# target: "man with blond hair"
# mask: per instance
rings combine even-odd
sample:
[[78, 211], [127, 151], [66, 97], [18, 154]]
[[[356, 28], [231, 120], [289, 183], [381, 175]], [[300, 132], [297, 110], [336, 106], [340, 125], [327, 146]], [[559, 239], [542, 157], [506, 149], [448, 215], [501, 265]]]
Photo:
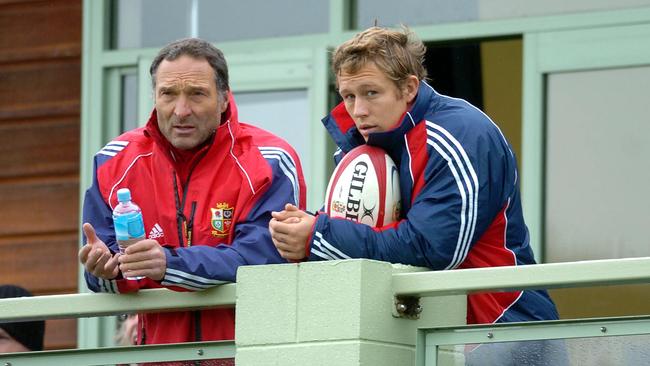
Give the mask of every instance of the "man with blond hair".
[[[282, 212], [275, 212], [269, 226], [275, 246], [283, 257], [292, 260], [332, 260], [354, 258], [366, 258], [442, 270], [535, 264], [521, 207], [516, 159], [509, 144], [495, 123], [481, 111], [464, 100], [439, 94], [425, 81], [427, 73], [423, 64], [426, 47], [408, 28], [397, 30], [373, 27], [358, 34], [338, 47], [331, 58], [339, 94], [344, 100], [322, 121], [339, 149], [334, 154], [337, 164], [347, 152], [364, 143], [385, 149], [399, 168], [402, 209], [401, 221], [377, 228], [347, 220], [332, 218], [322, 211], [313, 216], [289, 204]], [[474, 294], [467, 296], [467, 323], [472, 324], [558, 319], [558, 315], [554, 304], [545, 290], [527, 290], [509, 292]]]

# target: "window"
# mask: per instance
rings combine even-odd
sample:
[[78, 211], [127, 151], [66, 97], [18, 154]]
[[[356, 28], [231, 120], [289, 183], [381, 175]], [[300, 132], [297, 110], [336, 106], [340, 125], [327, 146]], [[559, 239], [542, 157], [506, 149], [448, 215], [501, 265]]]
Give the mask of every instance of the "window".
[[113, 5], [113, 39], [112, 48], [130, 48], [159, 47], [178, 39], [189, 37], [199, 37], [212, 42], [219, 42], [235, 40], [297, 35], [328, 32], [329, 22], [329, 5], [327, 1], [313, 0], [274, 1], [256, 0], [234, 1], [184, 0], [114, 0]]

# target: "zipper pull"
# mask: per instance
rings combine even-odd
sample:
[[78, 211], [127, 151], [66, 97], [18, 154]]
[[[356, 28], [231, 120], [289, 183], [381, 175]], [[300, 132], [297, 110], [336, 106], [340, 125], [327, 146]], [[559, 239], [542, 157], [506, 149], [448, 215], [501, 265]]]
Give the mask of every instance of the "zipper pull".
[[191, 205], [191, 209], [190, 216], [188, 222], [186, 226], [187, 240], [187, 245], [189, 248], [192, 244], [193, 221], [195, 213], [197, 201], [192, 201]]

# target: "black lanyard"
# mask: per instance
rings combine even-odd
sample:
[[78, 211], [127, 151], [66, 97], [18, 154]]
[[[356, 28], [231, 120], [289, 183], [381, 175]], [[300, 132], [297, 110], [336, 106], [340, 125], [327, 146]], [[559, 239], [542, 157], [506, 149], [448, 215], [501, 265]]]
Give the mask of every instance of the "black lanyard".
[[184, 232], [187, 242], [187, 247], [192, 246], [192, 240], [193, 220], [196, 208], [196, 201], [192, 201], [189, 221], [184, 213], [183, 209], [185, 205], [191, 173], [189, 174], [188, 179], [184, 187], [182, 201], [179, 196], [179, 192], [176, 173], [172, 172], [173, 183], [174, 187], [174, 194], [176, 210], [177, 230], [178, 231], [179, 245], [184, 246]]

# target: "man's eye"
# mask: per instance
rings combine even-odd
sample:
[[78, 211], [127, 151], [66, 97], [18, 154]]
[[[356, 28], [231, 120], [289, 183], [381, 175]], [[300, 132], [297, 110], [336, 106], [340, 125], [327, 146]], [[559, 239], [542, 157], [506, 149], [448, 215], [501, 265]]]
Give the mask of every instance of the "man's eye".
[[367, 91], [366, 94], [368, 96], [374, 96], [378, 93], [376, 91], [370, 90], [371, 91]]
[[351, 94], [347, 94], [349, 95], [345, 95], [343, 98], [346, 100], [354, 100], [355, 96]]

